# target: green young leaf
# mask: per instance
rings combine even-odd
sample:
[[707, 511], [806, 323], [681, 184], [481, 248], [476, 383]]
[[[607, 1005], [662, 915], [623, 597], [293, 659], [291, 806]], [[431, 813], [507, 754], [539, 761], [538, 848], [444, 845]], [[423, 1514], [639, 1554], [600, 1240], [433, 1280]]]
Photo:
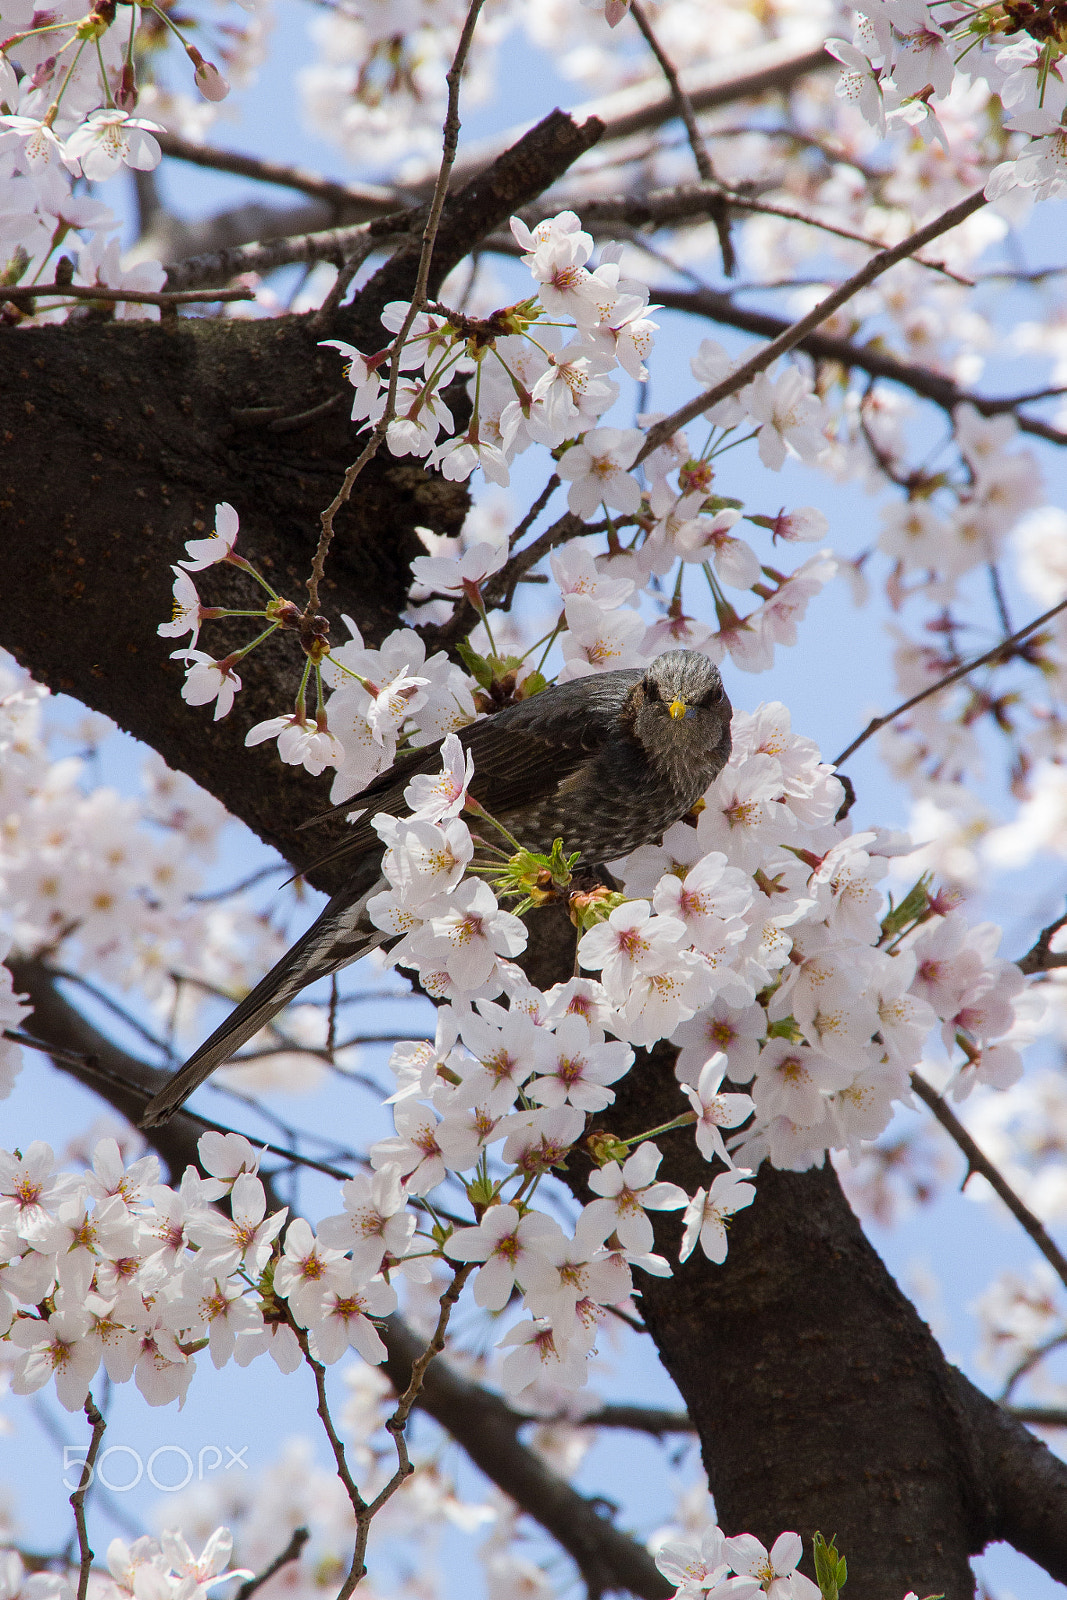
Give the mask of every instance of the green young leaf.
[[467, 1195], [473, 1206], [487, 1208], [494, 1200], [496, 1187], [493, 1179], [486, 1174], [479, 1174], [467, 1186]]
[[839, 1600], [840, 1590], [844, 1587], [847, 1576], [847, 1565], [844, 1558], [840, 1556], [836, 1548], [836, 1533], [828, 1543], [818, 1530], [813, 1537], [813, 1555], [817, 1579], [823, 1600]]
[[524, 700], [542, 692], [548, 685], [548, 679], [538, 671], [534, 671], [521, 681], [522, 696]]
[[925, 871], [896, 907], [892, 905], [881, 924], [883, 940], [892, 941], [925, 916], [929, 908], [929, 890], [933, 881], [933, 873]]
[[512, 908], [513, 913], [522, 916], [530, 909], [555, 898], [569, 887], [580, 852], [564, 855], [561, 839], [556, 839], [549, 854], [518, 850], [502, 866], [477, 868], [478, 873], [492, 880], [492, 886], [497, 897], [519, 898], [520, 903]]
[[475, 651], [466, 639], [457, 642], [456, 648], [457, 652], [472, 675], [483, 689], [490, 690], [493, 680], [493, 672], [488, 660]]

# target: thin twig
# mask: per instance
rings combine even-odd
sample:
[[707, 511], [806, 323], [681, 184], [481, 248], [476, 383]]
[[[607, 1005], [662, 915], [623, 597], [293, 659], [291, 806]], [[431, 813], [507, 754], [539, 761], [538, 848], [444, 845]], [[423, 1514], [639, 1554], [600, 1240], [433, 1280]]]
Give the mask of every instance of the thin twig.
[[1020, 1421], [1030, 1425], [1053, 1427], [1067, 1427], [1067, 1407], [1031, 1405], [1018, 1405], [1009, 1408], [1012, 1415]]
[[292, 432], [301, 429], [343, 405], [346, 397], [343, 392], [337, 392], [322, 402], [300, 413], [275, 418], [266, 424], [267, 431], [277, 434]]
[[234, 1600], [249, 1600], [252, 1595], [286, 1565], [298, 1559], [310, 1536], [310, 1530], [304, 1526], [299, 1526], [294, 1530], [286, 1547], [259, 1573], [242, 1584], [236, 1592]]
[[[884, 242], [854, 230], [769, 201], [754, 199], [732, 190], [725, 190], [731, 207], [757, 214], [773, 216], [823, 231], [829, 234], [879, 250], [886, 248]], [[915, 264], [948, 278], [964, 287], [974, 287], [974, 281], [946, 266], [943, 262], [933, 261], [918, 254], [912, 257]], [[742, 292], [742, 286], [731, 286], [730, 293]], [[768, 286], [752, 285], [750, 289]]]
[[162, 1039], [142, 1023], [125, 1007], [97, 985], [77, 972], [53, 966], [50, 970], [54, 978], [78, 986], [96, 1002], [109, 1010], [163, 1056], [170, 1059], [174, 1054]]
[[1067, 1345], [1067, 1332], [1061, 1331], [1033, 1347], [1018, 1361], [1009, 1374], [999, 1395], [995, 1397], [999, 1404], [1006, 1406], [1013, 1391], [1019, 1382], [1025, 1377], [1049, 1354]]
[[334, 315], [357, 272], [375, 248], [375, 242], [369, 238], [356, 246], [338, 270], [337, 276], [322, 304], [311, 318], [309, 325], [312, 331], [318, 333], [331, 324]]
[[924, 245], [959, 225], [987, 203], [984, 191], [977, 190], [893, 247], [879, 252], [858, 271], [822, 300], [808, 313], [790, 326], [726, 378], [672, 413], [651, 428], [633, 465], [638, 464], [682, 427], [711, 407], [735, 393], [791, 349], [861, 290], [899, 262], [911, 256]]
[[513, 550], [529, 530], [546, 506], [552, 495], [561, 484], [558, 474], [553, 472], [549, 477], [544, 487], [509, 537], [509, 549]]
[[[483, 587], [483, 601], [487, 608], [509, 609], [516, 585], [544, 551], [532, 560], [525, 559], [527, 552], [510, 556], [502, 571], [493, 575]], [[466, 596], [461, 594], [454, 600], [451, 618], [427, 635], [434, 642], [434, 648], [446, 647], [468, 634], [477, 622], [477, 615]], [[543, 510], [560, 484], [559, 476], [553, 471], [540, 493], [509, 537], [509, 547], [512, 551]]]
[[94, 1553], [89, 1544], [85, 1514], [85, 1500], [88, 1489], [93, 1480], [95, 1464], [106, 1425], [103, 1417], [89, 1392], [84, 1403], [84, 1412], [92, 1430], [92, 1434], [88, 1450], [82, 1466], [82, 1475], [79, 1485], [68, 1499], [74, 1513], [80, 1556], [79, 1577], [76, 1600], [86, 1600], [89, 1579]]
[[219, 902], [246, 891], [273, 875], [284, 871], [290, 871], [289, 863], [280, 862], [259, 868], [234, 885], [211, 891], [204, 891], [188, 896], [189, 903], [198, 904], [211, 904]]
[[75, 300], [140, 303], [161, 307], [200, 302], [245, 301], [255, 299], [255, 291], [247, 286], [210, 291], [194, 290], [173, 290], [153, 292], [144, 290], [107, 288], [102, 286], [51, 283], [46, 285], [20, 286], [6, 286], [0, 289], [0, 298], [17, 304], [30, 303], [42, 297], [57, 297]]
[[306, 1362], [311, 1369], [315, 1380], [317, 1399], [317, 1412], [321, 1420], [333, 1453], [338, 1477], [344, 1487], [357, 1518], [366, 1510], [366, 1504], [350, 1472], [343, 1444], [334, 1426], [330, 1412], [326, 1390], [326, 1367], [311, 1355], [307, 1331], [290, 1318], [290, 1322]]
[[[698, 125], [692, 101], [681, 85], [674, 65], [660, 43], [639, 0], [630, 0], [629, 10], [658, 64], [669, 87], [675, 108], [683, 124], [700, 178], [707, 185], [716, 185], [717, 181], [712, 162]], [[730, 234], [729, 214], [721, 190], [708, 197], [707, 213], [716, 229], [724, 274], [732, 277], [736, 269], [736, 258]]]
[[1067, 598], [973, 660], [963, 664], [896, 707], [891, 713], [873, 718], [863, 732], [837, 756], [833, 764], [836, 768], [842, 764], [876, 732], [916, 705], [961, 679], [982, 665], [999, 657], [1008, 658], [1013, 646], [1067, 607]]
[[92, 1065], [90, 1058], [80, 1053], [60, 1048], [34, 1036], [21, 1029], [3, 1028], [0, 1036], [23, 1047], [35, 1050], [50, 1056], [54, 1061], [80, 1067]]
[[990, 561], [987, 566], [991, 589], [1002, 629], [1006, 637], [1014, 632], [998, 567], [995, 561]]
[[698, 172], [704, 184], [716, 184], [716, 179], [712, 163], [697, 122], [692, 102], [680, 83], [676, 69], [658, 40], [639, 0], [630, 0], [629, 10], [658, 64], [670, 89], [675, 108], [684, 126]]
[[923, 1077], [914, 1071], [910, 1077], [911, 1087], [946, 1130], [967, 1159], [968, 1171], [964, 1184], [974, 1172], [984, 1177], [1051, 1265], [1063, 1284], [1067, 1288], [1067, 1258], [1052, 1239], [1040, 1221], [1010, 1186], [996, 1167], [983, 1152], [946, 1102]]
[[354, 485], [366, 465], [376, 455], [394, 415], [399, 381], [401, 352], [417, 316], [425, 305], [433, 250], [458, 146], [460, 82], [484, 0], [472, 0], [447, 77], [448, 99], [444, 125], [442, 157], [424, 228], [415, 287], [406, 316], [394, 342], [388, 391], [385, 408], [366, 445], [355, 462], [350, 465], [334, 498], [321, 515], [321, 530], [307, 586], [309, 598], [305, 614], [309, 618], [318, 611], [320, 583], [324, 575], [326, 558], [333, 536], [335, 515], [349, 499]]
[[570, 1417], [565, 1414], [552, 1418], [529, 1417], [530, 1423], [556, 1423], [580, 1428], [594, 1427], [642, 1432], [655, 1436], [667, 1434], [696, 1432], [695, 1425], [687, 1412], [627, 1403], [607, 1403], [595, 1411], [576, 1417]]
[[419, 1396], [426, 1372], [434, 1358], [444, 1350], [447, 1326], [463, 1287], [474, 1268], [475, 1263], [467, 1263], [455, 1270], [452, 1280], [440, 1298], [440, 1312], [433, 1336], [412, 1365], [409, 1382], [386, 1426], [393, 1436], [398, 1458], [397, 1469], [372, 1502], [357, 1514], [357, 1536], [351, 1569], [337, 1596], [337, 1600], [347, 1600], [365, 1571], [364, 1561], [371, 1523], [375, 1515], [403, 1484], [414, 1470], [408, 1453], [405, 1429], [411, 1411]]
[[[909, 362], [883, 349], [878, 341], [861, 344], [844, 337], [817, 331], [805, 335], [797, 346], [818, 362], [830, 362], [896, 383], [929, 400], [951, 415], [959, 405], [970, 404], [984, 417], [1013, 413], [1019, 431], [1067, 447], [1067, 432], [1039, 418], [1017, 414], [1020, 402], [1016, 396], [988, 397], [962, 387], [948, 377], [916, 362]], [[765, 338], [775, 338], [791, 326], [782, 318], [757, 308], [737, 304], [728, 293], [708, 288], [680, 289], [668, 284], [649, 286], [650, 301], [666, 308], [705, 316], [711, 320]], [[484, 244], [496, 254], [499, 240], [495, 236]], [[512, 240], [503, 253], [511, 253]]]
[[[88, 1077], [115, 1084], [127, 1092], [147, 1100], [154, 1094], [155, 1088], [134, 1083], [126, 1077], [110, 1072], [94, 1055], [64, 1049], [52, 1043], [35, 1037], [20, 1029], [0, 1029], [0, 1037], [50, 1056], [55, 1061], [76, 1067]], [[279, 1157], [288, 1164], [303, 1166], [340, 1181], [347, 1181], [353, 1174], [328, 1163], [302, 1154], [290, 1148], [257, 1139], [258, 1148]], [[229, 1126], [205, 1117], [194, 1111], [183, 1110], [183, 1116], [206, 1131], [228, 1134], [235, 1132]], [[261, 1115], [265, 1115], [264, 1108], [233, 1089], [226, 1091], [241, 1102], [251, 1106]]]
[[1016, 963], [1024, 974], [1031, 975], [1067, 965], [1067, 951], [1053, 953], [1050, 949], [1051, 940], [1067, 923], [1067, 910], [1066, 912], [1043, 929], [1031, 949]]

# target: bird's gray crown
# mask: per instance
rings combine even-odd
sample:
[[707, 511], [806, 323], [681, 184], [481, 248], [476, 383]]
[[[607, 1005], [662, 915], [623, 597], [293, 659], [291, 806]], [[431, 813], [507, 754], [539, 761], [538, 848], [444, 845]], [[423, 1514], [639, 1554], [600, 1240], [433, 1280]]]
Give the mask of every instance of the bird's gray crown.
[[722, 695], [722, 682], [717, 668], [705, 654], [691, 650], [675, 650], [660, 655], [648, 667], [644, 680], [646, 691], [665, 701], [680, 700], [689, 705], [710, 705]]

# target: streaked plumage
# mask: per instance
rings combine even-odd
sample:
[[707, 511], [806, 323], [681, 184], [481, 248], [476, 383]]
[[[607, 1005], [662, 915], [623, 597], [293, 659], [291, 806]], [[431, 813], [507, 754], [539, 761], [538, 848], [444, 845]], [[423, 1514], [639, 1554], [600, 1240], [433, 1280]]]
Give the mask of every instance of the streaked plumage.
[[[557, 836], [590, 865], [623, 856], [640, 845], [658, 840], [669, 826], [689, 811], [729, 758], [731, 709], [714, 664], [696, 651], [670, 651], [644, 669], [625, 669], [582, 678], [551, 688], [464, 729], [458, 736], [475, 761], [470, 793], [529, 849], [546, 853]], [[440, 745], [405, 752], [391, 769], [337, 810], [367, 807], [342, 846], [325, 859], [348, 858], [353, 863], [350, 877], [312, 926], [147, 1106], [142, 1126], [164, 1123], [196, 1088], [304, 988], [378, 946], [387, 936], [364, 919], [367, 900], [386, 885], [379, 872], [383, 847], [369, 820], [378, 812], [405, 815], [404, 791], [414, 774], [440, 770]]]

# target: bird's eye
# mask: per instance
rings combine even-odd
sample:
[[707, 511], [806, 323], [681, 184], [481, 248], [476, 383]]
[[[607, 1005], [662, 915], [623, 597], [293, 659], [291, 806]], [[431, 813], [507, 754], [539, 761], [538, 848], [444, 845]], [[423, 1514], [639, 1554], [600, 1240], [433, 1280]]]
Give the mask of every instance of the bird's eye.
[[721, 702], [724, 696], [724, 689], [720, 679], [707, 692], [702, 698], [700, 702], [702, 706], [709, 707], [713, 706]]
[[647, 699], [658, 702], [662, 697], [658, 683], [652, 678], [645, 679], [645, 691]]

